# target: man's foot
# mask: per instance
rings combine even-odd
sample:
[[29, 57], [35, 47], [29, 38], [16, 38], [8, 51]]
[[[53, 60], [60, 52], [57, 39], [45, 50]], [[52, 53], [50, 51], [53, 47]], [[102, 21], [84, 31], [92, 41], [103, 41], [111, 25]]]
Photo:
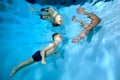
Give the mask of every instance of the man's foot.
[[77, 22], [77, 20], [76, 16], [73, 16], [72, 21]]
[[10, 77], [13, 77], [16, 72], [16, 69], [18, 68], [14, 68], [10, 74]]
[[84, 8], [77, 8], [76, 10], [78, 14], [84, 14], [85, 12], [84, 13]]

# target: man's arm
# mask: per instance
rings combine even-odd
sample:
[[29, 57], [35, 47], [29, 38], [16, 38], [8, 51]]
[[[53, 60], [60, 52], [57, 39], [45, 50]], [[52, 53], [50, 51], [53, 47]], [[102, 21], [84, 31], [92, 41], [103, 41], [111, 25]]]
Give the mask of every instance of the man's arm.
[[81, 23], [84, 28], [85, 28], [89, 25], [87, 23], [81, 20], [79, 20], [75, 17], [77, 16], [73, 16], [72, 21]]
[[46, 64], [45, 57], [45, 52], [52, 48], [53, 47], [55, 46], [52, 44], [50, 44], [44, 48], [41, 53], [42, 59], [42, 64]]
[[88, 25], [87, 23], [81, 20], [78, 21], [82, 24], [82, 25], [85, 29]]

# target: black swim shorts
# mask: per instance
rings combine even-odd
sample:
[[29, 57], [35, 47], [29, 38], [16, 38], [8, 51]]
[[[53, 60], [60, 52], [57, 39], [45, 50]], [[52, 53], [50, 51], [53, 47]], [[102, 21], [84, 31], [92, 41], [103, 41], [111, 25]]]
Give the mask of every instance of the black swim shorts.
[[40, 54], [41, 51], [36, 51], [38, 52], [34, 52], [36, 53], [32, 55], [33, 60], [38, 62], [38, 61], [42, 60], [42, 56]]

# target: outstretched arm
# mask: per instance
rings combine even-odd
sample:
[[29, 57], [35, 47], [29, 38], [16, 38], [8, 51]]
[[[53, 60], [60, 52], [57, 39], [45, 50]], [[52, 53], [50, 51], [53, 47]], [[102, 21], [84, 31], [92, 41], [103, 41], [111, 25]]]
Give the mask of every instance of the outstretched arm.
[[93, 20], [91, 21], [97, 21], [97, 25], [101, 20], [99, 17], [92, 13], [84, 11], [84, 8], [77, 8], [77, 13], [80, 14], [87, 15], [88, 17], [89, 18]]
[[54, 47], [54, 45], [52, 44], [50, 44], [44, 48], [41, 53], [42, 59], [42, 64], [46, 64], [45, 57], [46, 50], [47, 51], [50, 49]]
[[86, 29], [85, 30], [81, 32], [78, 36], [78, 37], [73, 39], [72, 42], [75, 43], [79, 42], [79, 40], [84, 38], [89, 31]]

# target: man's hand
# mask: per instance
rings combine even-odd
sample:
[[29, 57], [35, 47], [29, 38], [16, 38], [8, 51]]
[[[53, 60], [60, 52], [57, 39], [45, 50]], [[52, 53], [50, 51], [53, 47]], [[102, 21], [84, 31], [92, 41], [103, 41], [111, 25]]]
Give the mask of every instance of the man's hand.
[[43, 59], [41, 63], [44, 65], [48, 63], [44, 60]]
[[77, 8], [76, 10], [78, 14], [84, 14], [84, 8]]
[[74, 38], [72, 41], [74, 43], [76, 43], [80, 40], [78, 38]]

